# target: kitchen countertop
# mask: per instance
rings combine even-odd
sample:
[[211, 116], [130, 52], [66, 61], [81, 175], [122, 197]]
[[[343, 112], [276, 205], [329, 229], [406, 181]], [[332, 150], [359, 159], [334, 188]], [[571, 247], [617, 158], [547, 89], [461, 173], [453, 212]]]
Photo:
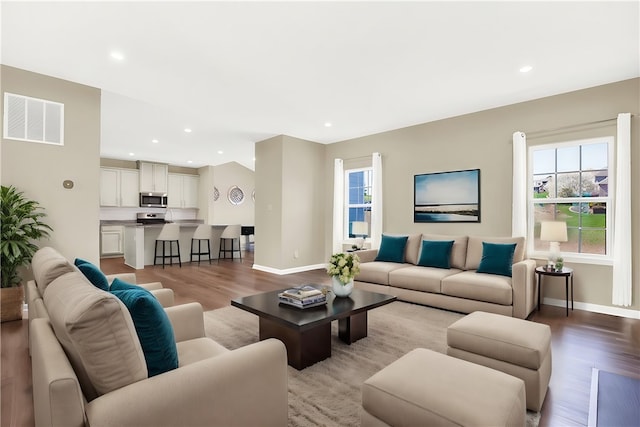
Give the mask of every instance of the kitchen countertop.
[[[134, 220], [101, 220], [100, 223], [101, 226], [107, 226], [111, 225], [118, 226], [137, 226], [149, 228], [158, 228], [163, 226], [164, 224], [160, 223], [156, 224], [141, 224]], [[174, 221], [170, 221], [170, 223], [175, 223], [185, 227], [196, 227], [204, 223], [204, 220], [178, 220]], [[224, 225], [212, 225], [215, 227]]]

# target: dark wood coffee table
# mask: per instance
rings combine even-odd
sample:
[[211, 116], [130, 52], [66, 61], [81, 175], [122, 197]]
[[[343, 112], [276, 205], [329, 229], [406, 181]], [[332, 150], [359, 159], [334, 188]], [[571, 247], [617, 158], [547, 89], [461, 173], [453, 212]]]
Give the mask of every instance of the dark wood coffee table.
[[327, 304], [324, 306], [302, 309], [279, 303], [278, 294], [283, 290], [269, 292], [231, 300], [231, 305], [255, 314], [259, 316], [259, 339], [278, 338], [286, 345], [289, 365], [300, 370], [331, 356], [331, 321], [338, 320], [339, 338], [348, 345], [367, 336], [367, 311], [389, 303], [397, 299], [393, 296], [355, 289], [349, 297], [341, 298], [328, 294]]

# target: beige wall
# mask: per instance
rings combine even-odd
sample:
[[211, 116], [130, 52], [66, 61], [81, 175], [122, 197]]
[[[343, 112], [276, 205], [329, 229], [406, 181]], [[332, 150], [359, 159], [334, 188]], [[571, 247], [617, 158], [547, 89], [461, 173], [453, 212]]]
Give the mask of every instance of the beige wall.
[[[640, 309], [640, 196], [640, 135], [639, 131], [640, 95], [640, 78], [630, 80], [489, 110], [327, 145], [325, 164], [325, 170], [332, 171], [334, 158], [350, 159], [368, 155], [377, 151], [383, 155], [384, 231], [507, 236], [511, 234], [512, 135], [514, 131], [523, 131], [529, 135], [529, 144], [541, 143], [550, 138], [559, 141], [609, 134], [615, 136], [615, 122], [603, 125], [581, 127], [567, 131], [541, 132], [545, 130], [613, 118], [623, 111], [635, 114], [632, 120], [632, 229], [634, 258], [633, 273], [633, 309]], [[414, 223], [412, 214], [413, 202], [413, 178], [416, 173], [481, 168], [481, 223]], [[566, 263], [575, 269], [575, 300], [584, 303], [611, 306], [612, 279], [610, 266]], [[325, 257], [331, 252], [332, 184], [325, 187]], [[545, 296], [564, 300], [564, 286], [550, 281], [551, 286], [545, 287]]]
[[277, 269], [285, 268], [293, 263], [282, 264], [283, 228], [282, 222], [283, 202], [282, 184], [283, 178], [283, 136], [278, 136], [256, 143], [255, 148], [256, 161], [255, 166], [256, 201], [255, 208], [255, 246], [254, 263], [261, 266]]
[[[202, 167], [197, 171], [200, 175], [199, 198], [200, 207], [198, 217], [210, 224], [231, 224], [254, 225], [255, 204], [251, 197], [255, 185], [254, 172], [236, 162], [230, 162], [223, 165]], [[245, 195], [244, 202], [238, 205], [231, 204], [227, 198], [228, 190], [234, 186], [238, 186]], [[220, 195], [217, 201], [213, 201], [214, 187], [218, 189]]]
[[292, 270], [324, 262], [323, 244], [318, 244], [323, 241], [324, 231], [324, 207], [323, 196], [325, 192], [326, 180], [324, 166], [324, 154], [326, 147], [321, 144], [281, 135], [256, 144], [256, 233], [255, 262], [258, 266], [276, 270]]
[[[100, 90], [90, 87], [2, 65], [1, 72], [2, 91], [64, 103], [64, 146], [25, 142], [3, 139], [1, 151], [1, 175], [2, 185], [13, 185], [24, 192], [27, 197], [37, 200], [46, 210], [48, 223], [54, 229], [50, 241], [39, 243], [53, 246], [69, 259], [80, 257], [99, 263], [99, 213], [100, 117]], [[65, 180], [72, 180], [75, 184], [73, 189], [65, 189], [61, 183]]]

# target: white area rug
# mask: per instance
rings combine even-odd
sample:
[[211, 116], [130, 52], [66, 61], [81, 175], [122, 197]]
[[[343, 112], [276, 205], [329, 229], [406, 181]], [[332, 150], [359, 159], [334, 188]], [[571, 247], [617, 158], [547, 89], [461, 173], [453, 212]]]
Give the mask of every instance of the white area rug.
[[[332, 356], [301, 371], [289, 367], [289, 427], [319, 426], [360, 426], [361, 385], [369, 377], [414, 348], [427, 348], [444, 354], [446, 350], [446, 328], [464, 315], [437, 309], [400, 302], [396, 302], [371, 310], [368, 315], [368, 336], [348, 346], [337, 338], [337, 322], [332, 323]], [[227, 307], [205, 313], [205, 329], [207, 335], [230, 350], [258, 341], [258, 317], [235, 307]], [[536, 427], [539, 422], [539, 414], [527, 411], [527, 427]]]

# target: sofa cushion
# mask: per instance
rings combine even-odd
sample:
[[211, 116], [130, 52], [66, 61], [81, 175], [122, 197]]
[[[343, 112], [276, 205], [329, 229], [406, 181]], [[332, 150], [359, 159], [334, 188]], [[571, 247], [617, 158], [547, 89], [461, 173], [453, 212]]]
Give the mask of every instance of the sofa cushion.
[[54, 280], [64, 274], [76, 271], [71, 263], [57, 251], [50, 247], [44, 247], [37, 250], [32, 259], [31, 264], [34, 277], [36, 284], [41, 296], [43, 296], [48, 285]]
[[380, 247], [375, 261], [380, 261], [400, 263], [404, 262], [405, 247], [409, 236], [392, 236], [383, 234]]
[[79, 258], [76, 258], [74, 262], [75, 265], [93, 285], [100, 289], [104, 291], [109, 291], [109, 282], [107, 278], [101, 270], [96, 266], [90, 262]]
[[483, 273], [494, 274], [511, 277], [512, 275], [513, 254], [515, 249], [516, 243], [509, 244], [493, 243], [483, 242], [483, 253], [482, 258], [477, 270], [478, 273]]
[[148, 291], [142, 288], [127, 284], [115, 278], [110, 292], [117, 296], [125, 305], [130, 312], [145, 358], [149, 377], [169, 371], [178, 367], [178, 357], [173, 328], [167, 315], [157, 299]]
[[422, 240], [419, 262], [417, 264], [421, 266], [448, 269], [450, 268], [450, 255], [454, 240], [444, 241], [436, 241]]
[[468, 270], [476, 270], [478, 267], [482, 258], [482, 250], [483, 252], [482, 242], [495, 243], [516, 243], [513, 259], [513, 263], [521, 262], [524, 258], [525, 248], [525, 237], [509, 237], [505, 238], [493, 237], [475, 237], [469, 236], [467, 250], [465, 269]]
[[227, 353], [231, 350], [229, 350], [215, 341], [206, 337], [185, 340], [176, 344], [177, 348], [179, 363], [180, 367], [188, 365], [196, 362], [223, 354]]
[[447, 269], [416, 266], [411, 265], [407, 267], [393, 270], [389, 272], [389, 285], [394, 287], [433, 293], [441, 293], [441, 281], [443, 278], [453, 274], [459, 273], [462, 270], [454, 269]]
[[433, 234], [422, 234], [422, 240], [439, 241], [448, 241], [452, 240], [454, 241], [451, 252], [450, 259], [450, 268], [465, 269], [465, 265], [467, 253], [468, 237], [466, 236], [456, 236]]
[[478, 273], [474, 271], [464, 271], [457, 274], [445, 277], [442, 281], [441, 285], [442, 293], [447, 295], [504, 305], [512, 305], [512, 283], [510, 277], [491, 274]]
[[394, 270], [406, 268], [410, 264], [402, 264], [390, 262], [376, 261], [372, 262], [360, 263], [360, 273], [355, 276], [355, 280], [383, 285], [389, 285], [389, 273]]
[[131, 316], [122, 302], [116, 297], [95, 287], [79, 271], [59, 277], [48, 286], [44, 299], [55, 334], [65, 350], [76, 373], [85, 397], [90, 401], [99, 396], [137, 381], [147, 378], [147, 370], [144, 356]]

